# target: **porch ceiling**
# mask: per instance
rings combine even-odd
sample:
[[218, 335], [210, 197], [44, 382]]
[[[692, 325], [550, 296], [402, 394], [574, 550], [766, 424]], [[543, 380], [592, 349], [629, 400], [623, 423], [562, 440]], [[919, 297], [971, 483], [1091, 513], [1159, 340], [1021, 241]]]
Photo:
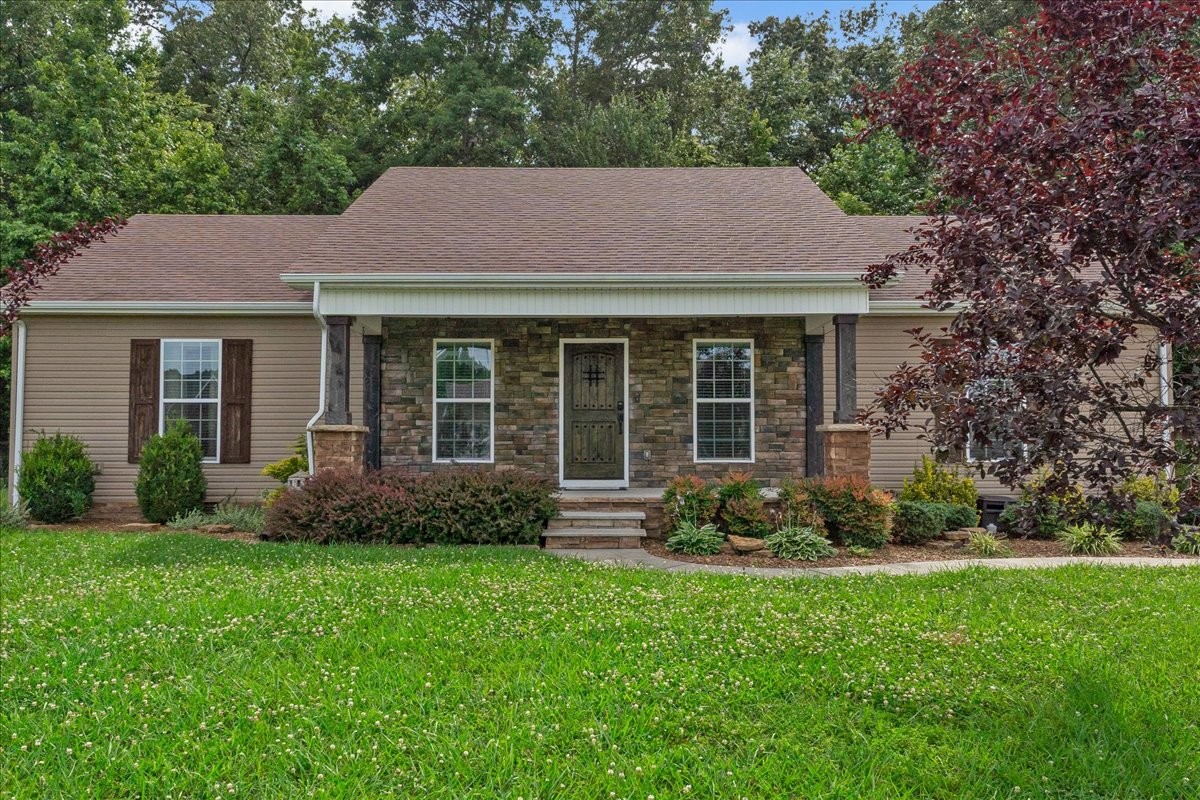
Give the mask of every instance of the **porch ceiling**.
[[[543, 318], [727, 316], [798, 316], [820, 314], [867, 314], [869, 301], [868, 289], [851, 273], [822, 274], [716, 275], [646, 273], [642, 275], [606, 276], [546, 276], [542, 275], [472, 276], [355, 276], [356, 280], [327, 282], [316, 276], [303, 276], [312, 282], [318, 312], [324, 315], [425, 317], [532, 317]], [[284, 276], [299, 283], [302, 276]]]

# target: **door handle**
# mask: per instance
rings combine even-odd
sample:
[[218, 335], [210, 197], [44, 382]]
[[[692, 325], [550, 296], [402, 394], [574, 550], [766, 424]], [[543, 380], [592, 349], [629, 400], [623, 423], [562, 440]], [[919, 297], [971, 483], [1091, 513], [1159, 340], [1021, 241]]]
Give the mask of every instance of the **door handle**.
[[625, 413], [624, 415], [625, 406], [624, 401], [618, 401], [616, 405], [617, 411], [618, 432], [623, 434]]

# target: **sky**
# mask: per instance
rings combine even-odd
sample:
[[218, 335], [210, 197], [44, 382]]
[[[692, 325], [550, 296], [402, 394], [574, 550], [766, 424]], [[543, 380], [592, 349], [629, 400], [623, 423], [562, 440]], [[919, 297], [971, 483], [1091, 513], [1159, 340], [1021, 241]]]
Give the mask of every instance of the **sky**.
[[[833, 18], [845, 10], [869, 5], [868, 0], [716, 0], [713, 6], [729, 10], [729, 21], [733, 27], [716, 50], [726, 64], [745, 67], [756, 45], [748, 31], [748, 23], [771, 16], [783, 17], [800, 15], [817, 16], [828, 10]], [[303, 6], [315, 10], [324, 18], [337, 14], [345, 17], [352, 13], [352, 0], [303, 0]], [[935, 4], [937, 0], [887, 0], [887, 10], [905, 14], [916, 9], [924, 10]]]

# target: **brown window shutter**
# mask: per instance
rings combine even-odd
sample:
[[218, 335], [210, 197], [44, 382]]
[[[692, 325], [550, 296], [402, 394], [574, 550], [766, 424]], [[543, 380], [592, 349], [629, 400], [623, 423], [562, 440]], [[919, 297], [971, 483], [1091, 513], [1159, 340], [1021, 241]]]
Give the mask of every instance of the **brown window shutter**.
[[160, 342], [156, 339], [131, 339], [128, 444], [128, 463], [138, 463], [142, 447], [147, 440], [158, 433], [158, 425], [160, 377]]
[[250, 463], [251, 427], [252, 363], [253, 339], [224, 339], [222, 344], [221, 387], [221, 446], [220, 463]]

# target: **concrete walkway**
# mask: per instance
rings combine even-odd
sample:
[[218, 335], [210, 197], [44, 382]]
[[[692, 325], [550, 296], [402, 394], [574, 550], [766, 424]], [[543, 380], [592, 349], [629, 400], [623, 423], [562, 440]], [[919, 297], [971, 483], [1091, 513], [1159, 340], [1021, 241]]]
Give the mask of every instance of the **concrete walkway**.
[[957, 570], [978, 566], [1000, 569], [1051, 568], [1080, 563], [1113, 566], [1161, 567], [1168, 566], [1189, 566], [1200, 567], [1200, 560], [1139, 557], [1057, 557], [970, 559], [833, 567], [746, 567], [707, 565], [664, 558], [639, 549], [593, 549], [589, 550], [546, 550], [555, 555], [616, 566], [638, 567], [684, 573], [700, 572], [718, 574], [740, 574], [759, 577], [807, 577], [882, 574], [893, 575], [918, 575]]

